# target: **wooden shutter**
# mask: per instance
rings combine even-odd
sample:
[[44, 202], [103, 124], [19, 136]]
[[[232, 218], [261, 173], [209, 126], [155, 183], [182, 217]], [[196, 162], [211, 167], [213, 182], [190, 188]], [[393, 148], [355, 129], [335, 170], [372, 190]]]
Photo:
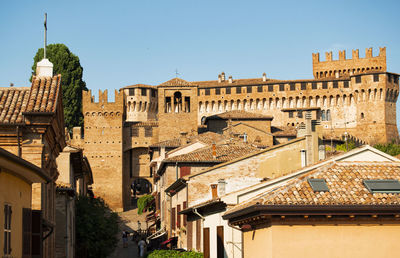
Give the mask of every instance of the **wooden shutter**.
[[200, 251], [201, 249], [200, 245], [201, 243], [201, 234], [200, 229], [201, 231], [201, 219], [197, 219], [199, 220], [196, 220], [196, 247], [197, 251]]
[[32, 216], [31, 209], [27, 208], [23, 208], [23, 234], [22, 238], [23, 244], [22, 242], [23, 252], [23, 256], [21, 257], [26, 258], [31, 257], [32, 248], [31, 243], [32, 239]]
[[175, 218], [176, 214], [176, 208], [172, 208], [171, 213], [171, 226], [172, 230], [175, 230], [176, 228], [176, 222]]
[[204, 228], [203, 231], [203, 250], [204, 258], [210, 258], [210, 241], [209, 228]]
[[191, 167], [180, 167], [180, 177], [183, 177], [187, 175], [190, 175]]
[[156, 203], [156, 210], [161, 210], [160, 202], [161, 200], [160, 192], [159, 192], [156, 197], [157, 198]]
[[180, 228], [181, 226], [181, 215], [179, 213], [181, 210], [181, 206], [179, 205], [177, 205], [177, 227]]
[[193, 247], [193, 222], [191, 221], [190, 220], [187, 224], [187, 250], [191, 250]]
[[224, 258], [224, 252], [225, 254], [224, 245], [224, 230], [223, 226], [217, 226], [217, 258]]
[[42, 229], [42, 215], [41, 210], [32, 210], [32, 242], [31, 240], [32, 248], [32, 258], [41, 258], [42, 256], [43, 250]]
[[[186, 228], [187, 222], [187, 215], [183, 215], [183, 226], [185, 226]], [[183, 203], [183, 209], [184, 211], [187, 207], [187, 203], [185, 200]]]

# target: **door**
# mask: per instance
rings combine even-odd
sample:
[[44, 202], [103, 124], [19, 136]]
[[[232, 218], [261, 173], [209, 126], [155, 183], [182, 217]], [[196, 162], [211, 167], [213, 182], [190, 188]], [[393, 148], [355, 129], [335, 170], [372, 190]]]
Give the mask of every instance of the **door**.
[[217, 226], [217, 258], [224, 258], [225, 251], [224, 248], [224, 230], [223, 226]]
[[210, 234], [209, 228], [203, 228], [203, 248], [204, 258], [210, 258]]

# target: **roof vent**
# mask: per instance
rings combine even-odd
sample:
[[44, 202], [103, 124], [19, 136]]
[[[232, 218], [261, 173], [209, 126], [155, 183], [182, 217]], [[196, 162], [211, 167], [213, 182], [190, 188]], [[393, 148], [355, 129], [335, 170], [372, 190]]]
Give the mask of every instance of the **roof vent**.
[[372, 193], [400, 193], [400, 184], [398, 180], [364, 180], [363, 182], [366, 188]]
[[309, 185], [310, 185], [314, 192], [327, 191], [329, 192], [329, 189], [326, 183], [325, 179], [309, 178], [308, 181]]

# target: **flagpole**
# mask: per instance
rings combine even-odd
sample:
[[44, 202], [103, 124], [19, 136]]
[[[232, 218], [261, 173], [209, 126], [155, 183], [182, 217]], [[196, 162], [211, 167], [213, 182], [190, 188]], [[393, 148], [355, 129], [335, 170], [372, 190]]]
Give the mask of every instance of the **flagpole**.
[[47, 13], [45, 13], [44, 28], [45, 28], [44, 31], [44, 59], [46, 59], [46, 53], [47, 37]]

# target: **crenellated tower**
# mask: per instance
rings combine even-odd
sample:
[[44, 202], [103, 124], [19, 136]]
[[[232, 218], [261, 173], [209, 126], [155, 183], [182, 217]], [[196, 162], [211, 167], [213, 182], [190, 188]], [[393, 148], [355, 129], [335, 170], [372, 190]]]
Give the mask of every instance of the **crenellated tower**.
[[157, 99], [157, 88], [153, 86], [142, 84], [138, 84], [129, 86], [122, 88], [125, 95], [125, 99], [126, 119], [127, 122], [145, 122], [151, 120], [155, 120], [157, 116], [157, 110], [158, 106]]

